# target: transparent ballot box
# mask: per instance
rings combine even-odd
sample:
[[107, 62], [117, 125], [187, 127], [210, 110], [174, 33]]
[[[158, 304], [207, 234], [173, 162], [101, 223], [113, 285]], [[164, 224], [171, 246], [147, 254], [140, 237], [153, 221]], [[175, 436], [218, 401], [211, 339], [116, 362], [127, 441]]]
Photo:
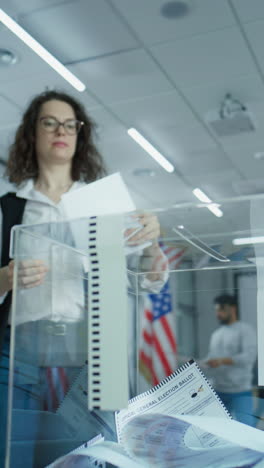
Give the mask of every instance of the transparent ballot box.
[[[32, 226], [18, 226], [13, 229], [11, 255], [15, 259], [13, 296], [10, 314], [11, 345], [7, 447], [6, 466], [15, 467], [46, 466], [58, 457], [80, 445], [99, 433], [108, 439], [115, 439], [113, 410], [126, 406], [128, 400], [127, 315], [128, 301], [127, 284], [130, 276], [127, 271], [123, 243], [126, 222], [123, 216], [106, 217], [75, 220], [71, 222], [51, 223]], [[37, 265], [44, 269], [41, 277], [35, 274]]]
[[[100, 433], [107, 441], [117, 441], [116, 411], [127, 407], [129, 399], [135, 402], [142, 393], [153, 394], [153, 387], [160, 388], [164, 379], [169, 381], [193, 360], [197, 363], [205, 380], [232, 418], [260, 430], [264, 428], [263, 321], [262, 313], [264, 224], [262, 212], [263, 198], [220, 201], [222, 216], [214, 216], [207, 205], [184, 204], [151, 211], [150, 215], [159, 219], [161, 235], [157, 241], [150, 239], [149, 232], [142, 230], [143, 237], [133, 242], [133, 235], [138, 229], [136, 212], [131, 215], [104, 216], [31, 226], [17, 226], [12, 233], [11, 255], [15, 260], [14, 286], [10, 316], [11, 346], [6, 467], [46, 467], [59, 457], [77, 448]], [[178, 412], [203, 416], [210, 406], [202, 385], [198, 389], [182, 380], [187, 389], [184, 395], [195, 402], [190, 406], [175, 394], [166, 394]], [[25, 271], [35, 261], [41, 261], [46, 268], [40, 284], [27, 283]]]

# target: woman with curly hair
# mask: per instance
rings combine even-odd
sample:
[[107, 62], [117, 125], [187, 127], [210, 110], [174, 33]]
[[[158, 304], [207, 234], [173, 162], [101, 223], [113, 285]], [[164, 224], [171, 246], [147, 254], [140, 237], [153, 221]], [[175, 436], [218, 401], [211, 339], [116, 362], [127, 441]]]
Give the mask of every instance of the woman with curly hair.
[[[81, 105], [70, 96], [64, 93], [55, 91], [47, 91], [35, 97], [24, 114], [22, 121], [16, 132], [15, 140], [11, 147], [7, 167], [8, 180], [18, 186], [17, 192], [7, 194], [0, 198], [3, 236], [1, 252], [2, 256], [0, 272], [0, 296], [7, 294], [2, 305], [0, 330], [2, 335], [8, 318], [13, 280], [13, 274], [14, 262], [8, 258], [10, 229], [14, 224], [31, 224], [63, 220], [64, 217], [60, 200], [63, 193], [76, 189], [99, 178], [106, 173], [102, 158], [95, 146], [93, 133], [94, 124]], [[45, 265], [41, 262], [35, 261], [26, 265], [23, 275], [23, 284], [28, 287], [35, 286], [43, 281], [46, 271]]]
[[[11, 147], [7, 167], [7, 174], [10, 182], [14, 183], [17, 187], [16, 193], [9, 193], [0, 198], [0, 225], [2, 225], [2, 237], [0, 243], [1, 266], [0, 271], [0, 294], [1, 298], [0, 313], [0, 353], [3, 348], [2, 361], [0, 357], [0, 405], [1, 417], [0, 440], [0, 460], [4, 459], [6, 405], [9, 364], [10, 320], [10, 310], [13, 281], [14, 261], [9, 258], [10, 233], [12, 226], [19, 224], [33, 224], [57, 221], [63, 221], [64, 215], [61, 199], [62, 194], [75, 190], [90, 182], [94, 181], [106, 174], [103, 160], [94, 143], [94, 124], [82, 105], [69, 95], [58, 91], [47, 91], [34, 98], [28, 107], [17, 130], [14, 143]], [[23, 288], [31, 288], [42, 284], [47, 273], [47, 268], [43, 261], [36, 259], [23, 262], [20, 279]], [[161, 254], [156, 240], [159, 235], [159, 224], [155, 215], [143, 214], [138, 217], [140, 222], [143, 226], [142, 231], [133, 238], [137, 241], [146, 239], [154, 241], [149, 251], [150, 255]]]

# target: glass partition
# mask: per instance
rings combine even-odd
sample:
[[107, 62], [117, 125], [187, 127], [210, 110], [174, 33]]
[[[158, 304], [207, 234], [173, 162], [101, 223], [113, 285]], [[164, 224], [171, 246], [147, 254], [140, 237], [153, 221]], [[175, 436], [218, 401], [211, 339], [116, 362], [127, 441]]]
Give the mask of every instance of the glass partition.
[[[133, 241], [128, 235], [133, 230], [129, 216], [108, 216], [76, 220], [69, 222], [16, 227], [13, 233], [12, 255], [15, 259], [15, 279], [11, 322], [11, 365], [8, 446], [9, 450], [8, 467], [44, 467], [60, 456], [78, 447], [100, 433], [108, 440], [116, 440], [114, 410], [126, 407], [128, 398], [132, 398], [156, 385], [191, 359], [195, 360], [233, 417], [254, 427], [263, 429], [264, 405], [261, 375], [261, 362], [257, 367], [257, 325], [262, 328], [261, 303], [261, 285], [262, 279], [261, 246], [264, 229], [261, 225], [261, 207], [263, 199], [228, 200], [219, 202], [226, 216], [215, 218], [206, 205], [181, 205], [162, 210], [152, 210], [160, 222], [161, 235], [158, 243]], [[29, 285], [25, 279], [25, 269], [34, 267], [33, 261], [42, 262], [46, 269], [40, 285], [37, 277]], [[259, 338], [259, 353], [263, 345]]]

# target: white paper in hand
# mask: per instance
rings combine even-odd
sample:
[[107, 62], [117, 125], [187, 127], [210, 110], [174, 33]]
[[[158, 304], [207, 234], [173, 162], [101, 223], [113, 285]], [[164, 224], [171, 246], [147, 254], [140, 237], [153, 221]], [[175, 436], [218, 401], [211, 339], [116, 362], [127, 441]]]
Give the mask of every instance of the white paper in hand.
[[116, 173], [103, 178], [95, 182], [86, 185], [80, 188], [66, 193], [61, 197], [66, 219], [74, 219], [92, 216], [97, 216], [118, 213], [124, 213], [136, 210], [135, 205], [121, 176], [120, 173]]

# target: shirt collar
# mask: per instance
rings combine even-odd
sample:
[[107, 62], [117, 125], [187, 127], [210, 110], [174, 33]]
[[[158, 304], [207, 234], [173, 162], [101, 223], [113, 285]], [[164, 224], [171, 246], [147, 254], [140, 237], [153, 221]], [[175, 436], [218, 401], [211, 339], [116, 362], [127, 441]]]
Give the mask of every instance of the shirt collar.
[[[32, 179], [28, 179], [28, 180], [24, 182], [19, 186], [17, 191], [16, 194], [17, 197], [22, 198], [29, 200], [32, 200], [45, 201], [49, 200], [46, 196], [34, 188], [34, 180]], [[69, 192], [76, 189], [81, 187], [84, 185], [86, 185], [85, 182], [78, 181], [74, 181], [72, 185], [68, 191]], [[54, 203], [50, 200], [50, 203], [52, 204]], [[44, 198], [46, 200], [43, 200], [43, 196]]]

